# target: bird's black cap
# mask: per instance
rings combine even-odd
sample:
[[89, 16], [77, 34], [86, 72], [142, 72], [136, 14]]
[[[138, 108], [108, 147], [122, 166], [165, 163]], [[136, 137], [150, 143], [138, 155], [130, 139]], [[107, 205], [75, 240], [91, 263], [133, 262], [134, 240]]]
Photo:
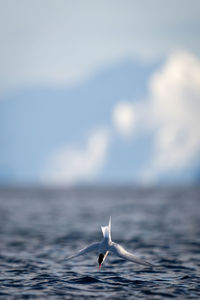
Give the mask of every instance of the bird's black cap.
[[98, 262], [100, 266], [103, 261], [104, 255], [101, 253], [99, 256], [98, 261]]

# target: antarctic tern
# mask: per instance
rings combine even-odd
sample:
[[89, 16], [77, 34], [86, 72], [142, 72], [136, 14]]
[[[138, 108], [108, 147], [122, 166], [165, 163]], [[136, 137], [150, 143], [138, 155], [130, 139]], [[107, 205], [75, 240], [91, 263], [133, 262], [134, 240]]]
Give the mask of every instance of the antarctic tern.
[[121, 258], [126, 260], [140, 264], [146, 266], [153, 267], [153, 265], [152, 264], [141, 259], [124, 249], [123, 247], [116, 243], [111, 240], [111, 217], [110, 217], [108, 226], [103, 226], [101, 227], [103, 235], [103, 240], [100, 242], [94, 243], [82, 249], [75, 254], [65, 259], [69, 260], [79, 256], [82, 255], [86, 254], [93, 251], [98, 251], [98, 258], [99, 268], [100, 270], [102, 264], [103, 264], [109, 252], [111, 252]]

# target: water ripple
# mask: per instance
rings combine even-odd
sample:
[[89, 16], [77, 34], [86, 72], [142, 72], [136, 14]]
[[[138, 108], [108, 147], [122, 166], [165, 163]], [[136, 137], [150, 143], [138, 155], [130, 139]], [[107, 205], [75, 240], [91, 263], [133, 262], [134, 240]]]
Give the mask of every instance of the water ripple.
[[[200, 299], [200, 245], [199, 188], [175, 190], [167, 189], [130, 189], [121, 191], [105, 189], [73, 191], [61, 190], [42, 190], [28, 189], [0, 191], [0, 299], [79, 299], [102, 298], [115, 299], [167, 299], [171, 298], [186, 299]], [[104, 225], [110, 214], [114, 217], [112, 231], [113, 239], [156, 264], [155, 268], [151, 269], [124, 261], [110, 254], [99, 273], [98, 269], [97, 258], [94, 253], [68, 262], [64, 258], [86, 245], [101, 238], [100, 225]]]

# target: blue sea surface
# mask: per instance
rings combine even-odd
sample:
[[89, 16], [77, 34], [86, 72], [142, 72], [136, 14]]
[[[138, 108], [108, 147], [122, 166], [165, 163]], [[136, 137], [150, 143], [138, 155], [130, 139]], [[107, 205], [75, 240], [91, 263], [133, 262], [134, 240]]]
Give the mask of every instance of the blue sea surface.
[[[186, 299], [200, 299], [200, 188], [196, 187], [174, 188], [167, 188], [95, 187], [89, 188], [82, 187], [69, 189], [39, 188], [0, 188], [0, 299], [8, 299], [149, 299], [167, 299], [171, 298]], [[112, 218], [112, 239], [137, 255], [156, 265], [153, 269], [122, 260], [110, 252], [100, 272], [98, 266], [98, 254], [92, 253], [67, 262], [65, 258], [91, 243], [101, 240], [102, 236], [100, 225], [107, 225], [110, 214]]]

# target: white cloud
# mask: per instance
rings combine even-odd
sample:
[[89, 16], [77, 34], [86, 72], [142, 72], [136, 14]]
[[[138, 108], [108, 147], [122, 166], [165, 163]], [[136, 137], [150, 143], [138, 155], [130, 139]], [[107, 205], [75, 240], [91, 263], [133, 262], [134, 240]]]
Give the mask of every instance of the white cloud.
[[145, 183], [151, 183], [158, 180], [160, 175], [170, 172], [177, 173], [185, 168], [190, 166], [200, 156], [200, 64], [200, 60], [192, 54], [185, 52], [178, 52], [169, 56], [166, 62], [159, 71], [153, 74], [149, 81], [149, 94], [146, 99], [136, 104], [125, 101], [121, 101], [113, 108], [112, 115], [113, 126], [117, 129], [117, 133], [128, 138], [134, 138], [136, 134], [142, 134], [145, 132], [151, 132], [153, 141], [153, 155], [148, 165], [144, 167], [138, 176], [139, 180]]
[[[200, 60], [196, 57], [188, 53], [182, 52], [171, 55], [162, 69], [155, 74], [150, 81], [150, 94], [149, 98], [138, 113], [140, 116], [140, 122], [146, 124], [146, 130], [153, 129], [154, 133], [154, 156], [150, 164], [143, 171], [142, 177], [148, 181], [155, 179], [160, 175], [168, 171], [176, 172], [190, 165], [200, 155], [200, 65]], [[146, 120], [146, 114], [145, 109], [148, 109], [149, 116]]]
[[116, 127], [120, 134], [124, 135], [125, 136], [129, 136], [133, 133], [135, 120], [135, 114], [133, 105], [131, 103], [124, 101], [120, 102], [119, 102], [113, 110], [112, 115], [112, 120], [115, 127]]
[[51, 183], [61, 185], [71, 185], [82, 182], [86, 182], [91, 181], [96, 177], [103, 167], [106, 159], [106, 156], [110, 140], [110, 138], [108, 130], [99, 129], [93, 132], [89, 137], [86, 146], [81, 148], [66, 146], [60, 149], [58, 149], [52, 154], [48, 158], [44, 170], [42, 174], [42, 180], [44, 183], [51, 184]]
[[56, 87], [62, 87], [66, 85], [76, 84], [84, 79], [101, 67], [123, 59], [157, 60], [177, 48], [190, 50], [196, 53], [200, 51], [199, 35], [197, 31], [200, 18], [200, 6], [199, 1], [177, 0], [169, 0], [164, 4], [156, 0], [146, 1], [144, 5], [141, 1], [98, 1], [70, 1], [64, 0], [56, 1], [52, 0], [18, 1], [10, 0], [0, 2], [0, 38], [1, 42], [0, 53], [0, 94], [15, 89], [35, 85], [52, 85]]

